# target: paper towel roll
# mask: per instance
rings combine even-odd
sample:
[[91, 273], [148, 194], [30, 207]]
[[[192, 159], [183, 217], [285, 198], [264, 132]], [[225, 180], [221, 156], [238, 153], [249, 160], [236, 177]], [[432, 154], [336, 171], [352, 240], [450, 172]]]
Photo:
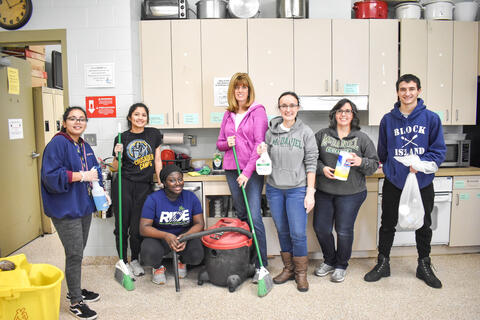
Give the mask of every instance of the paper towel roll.
[[182, 133], [164, 133], [163, 136], [163, 144], [183, 144], [184, 142], [184, 134]]

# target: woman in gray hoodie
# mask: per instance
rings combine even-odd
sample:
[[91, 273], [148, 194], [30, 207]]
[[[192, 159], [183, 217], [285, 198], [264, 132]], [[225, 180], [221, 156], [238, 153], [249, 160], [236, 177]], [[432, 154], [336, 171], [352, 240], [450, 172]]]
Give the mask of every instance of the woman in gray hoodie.
[[286, 92], [281, 94], [278, 100], [278, 107], [281, 115], [274, 118], [270, 121], [268, 130], [265, 137], [266, 146], [259, 146], [256, 152], [261, 153], [265, 152], [267, 148], [272, 161], [272, 173], [267, 177], [266, 194], [267, 198], [277, 230], [281, 249], [281, 257], [284, 264], [284, 270], [272, 280], [278, 284], [284, 283], [288, 280], [296, 280], [298, 290], [304, 292], [308, 290], [307, 273], [308, 260], [307, 253], [307, 238], [306, 234], [307, 214], [314, 208], [315, 176], [318, 152], [314, 137], [313, 131], [297, 117], [299, 106], [298, 96], [293, 92]]
[[[374, 144], [366, 134], [360, 131], [358, 113], [357, 109], [354, 103], [347, 99], [341, 99], [332, 109], [329, 114], [330, 126], [317, 132], [315, 136], [319, 152], [319, 156], [317, 164], [317, 191], [315, 197], [315, 212], [313, 225], [324, 256], [324, 262], [314, 270], [316, 276], [325, 276], [332, 272], [331, 281], [336, 282], [343, 282], [352, 250], [354, 224], [360, 207], [366, 198], [367, 194], [365, 176], [373, 174], [378, 169], [379, 161]], [[351, 154], [346, 163], [351, 167], [346, 181], [336, 180], [334, 173], [338, 157], [341, 150]], [[336, 250], [332, 232], [334, 224], [337, 235], [337, 243]]]

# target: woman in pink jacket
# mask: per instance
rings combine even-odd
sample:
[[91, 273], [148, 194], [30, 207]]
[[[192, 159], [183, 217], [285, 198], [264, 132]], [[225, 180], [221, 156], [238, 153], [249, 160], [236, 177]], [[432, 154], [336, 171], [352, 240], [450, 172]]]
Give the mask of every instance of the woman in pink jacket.
[[[255, 94], [251, 78], [245, 73], [235, 73], [230, 81], [227, 98], [229, 105], [224, 115], [216, 147], [221, 151], [225, 151], [224, 161], [223, 165], [235, 208], [239, 219], [247, 221], [247, 213], [242, 193], [241, 186], [245, 188], [263, 262], [265, 266], [268, 265], [265, 229], [262, 219], [261, 208], [261, 195], [264, 183], [264, 177], [257, 174], [255, 170], [258, 155], [256, 151], [257, 147], [265, 138], [265, 134], [268, 127], [268, 122], [265, 107], [255, 102]], [[238, 175], [233, 153], [232, 146], [235, 146], [242, 175]], [[252, 281], [257, 282], [259, 268], [258, 259], [255, 263], [257, 271]]]

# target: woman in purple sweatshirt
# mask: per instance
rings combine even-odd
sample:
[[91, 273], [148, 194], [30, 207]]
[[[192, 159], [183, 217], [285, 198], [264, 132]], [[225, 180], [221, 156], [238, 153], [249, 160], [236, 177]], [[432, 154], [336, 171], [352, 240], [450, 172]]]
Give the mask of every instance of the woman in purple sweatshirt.
[[[266, 235], [261, 213], [261, 195], [264, 183], [264, 178], [256, 173], [255, 168], [258, 157], [257, 147], [265, 138], [265, 134], [268, 127], [267, 115], [264, 106], [255, 102], [255, 94], [251, 78], [245, 73], [236, 73], [230, 80], [227, 99], [229, 104], [223, 118], [217, 143], [217, 148], [221, 151], [225, 151], [224, 161], [223, 165], [235, 208], [239, 219], [247, 221], [247, 213], [241, 189], [244, 185], [248, 199], [262, 260], [265, 266], [268, 264], [267, 258]], [[234, 145], [242, 173], [238, 175], [232, 148]], [[257, 271], [254, 277], [253, 282], [258, 281], [259, 262], [255, 260]]]

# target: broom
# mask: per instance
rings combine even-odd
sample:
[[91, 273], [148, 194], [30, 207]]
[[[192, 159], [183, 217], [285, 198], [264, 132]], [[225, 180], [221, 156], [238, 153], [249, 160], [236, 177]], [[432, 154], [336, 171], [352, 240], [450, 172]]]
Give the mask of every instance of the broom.
[[[118, 152], [118, 181], [119, 215], [118, 223], [119, 227], [119, 255], [120, 260], [116, 263], [115, 268], [115, 272], [114, 276], [115, 280], [121, 284], [126, 290], [131, 291], [135, 289], [134, 285], [133, 280], [127, 267], [123, 260], [123, 248], [122, 244], [123, 240], [122, 225], [122, 199], [121, 176], [121, 166], [122, 156], [121, 152]], [[121, 124], [118, 124], [118, 143], [121, 143]]]
[[[260, 267], [259, 278], [258, 282], [257, 293], [259, 297], [263, 297], [267, 295], [271, 291], [273, 287], [273, 281], [267, 269], [263, 265], [263, 264], [254, 226], [244, 186], [241, 187], [245, 203], [249, 221], [256, 249]], [[235, 146], [232, 146], [233, 151], [238, 175], [242, 174], [241, 173], [236, 152]]]

